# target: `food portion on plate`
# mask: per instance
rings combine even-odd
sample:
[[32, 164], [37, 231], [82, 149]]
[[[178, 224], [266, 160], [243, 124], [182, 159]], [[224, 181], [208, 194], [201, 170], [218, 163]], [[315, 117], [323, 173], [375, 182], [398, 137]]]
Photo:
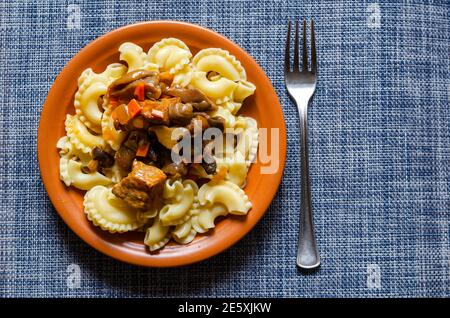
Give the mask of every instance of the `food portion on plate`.
[[123, 43], [119, 48], [120, 55], [118, 63], [109, 64], [102, 73], [96, 73], [90, 68], [83, 71], [78, 80], [78, 90], [74, 98], [75, 115], [67, 115], [65, 122], [66, 135], [57, 142], [60, 155], [60, 178], [65, 184], [86, 191], [84, 198], [84, 210], [89, 220], [103, 230], [113, 233], [122, 233], [130, 231], [145, 231], [144, 243], [153, 251], [162, 248], [171, 239], [181, 244], [190, 243], [198, 233], [204, 233], [213, 228], [216, 217], [229, 214], [246, 215], [253, 206], [244, 191], [248, 171], [257, 154], [258, 140], [257, 124], [254, 119], [237, 114], [247, 97], [254, 93], [256, 87], [247, 80], [245, 70], [237, 59], [227, 51], [217, 48], [202, 49], [194, 56], [183, 42], [174, 38], [166, 38], [154, 44], [147, 53], [139, 46], [130, 42]]

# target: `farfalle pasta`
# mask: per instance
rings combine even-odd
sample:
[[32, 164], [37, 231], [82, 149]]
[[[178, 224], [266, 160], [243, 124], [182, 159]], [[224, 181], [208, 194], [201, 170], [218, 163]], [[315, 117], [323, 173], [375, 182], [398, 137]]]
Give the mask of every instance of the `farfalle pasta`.
[[256, 87], [248, 81], [246, 71], [238, 60], [228, 52], [219, 48], [209, 48], [198, 51], [194, 57], [188, 46], [179, 39], [165, 38], [150, 46], [148, 51], [133, 42], [125, 42], [118, 46], [119, 60], [98, 73], [89, 68], [83, 71], [78, 79], [78, 88], [74, 100], [75, 115], [66, 115], [65, 126], [66, 135], [59, 139], [56, 146], [60, 155], [60, 178], [66, 186], [86, 191], [83, 202], [85, 214], [93, 225], [112, 233], [139, 231], [145, 232], [144, 242], [151, 252], [161, 249], [171, 240], [177, 244], [190, 244], [198, 234], [205, 233], [214, 228], [218, 218], [229, 214], [245, 215], [251, 210], [252, 204], [244, 190], [249, 169], [257, 154], [258, 146], [258, 129], [256, 120], [237, 114], [244, 107], [246, 98], [254, 94]]

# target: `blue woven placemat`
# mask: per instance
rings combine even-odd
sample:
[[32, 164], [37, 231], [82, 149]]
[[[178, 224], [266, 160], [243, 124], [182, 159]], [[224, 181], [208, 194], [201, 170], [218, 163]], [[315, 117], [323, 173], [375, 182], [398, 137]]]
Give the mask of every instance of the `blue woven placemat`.
[[[450, 209], [449, 6], [447, 1], [240, 1], [213, 0], [189, 1], [41, 1], [31, 2], [11, 0], [0, 5], [0, 297], [87, 296], [135, 297], [264, 296], [300, 297], [305, 296], [407, 296], [450, 296], [450, 256], [449, 229]], [[123, 264], [100, 254], [81, 241], [61, 220], [50, 203], [40, 179], [36, 151], [36, 134], [40, 112], [47, 93], [54, 79], [66, 63], [87, 43], [116, 27], [140, 21], [157, 19], [183, 20], [206, 26], [232, 39], [252, 55], [272, 80], [282, 104], [288, 131], [288, 157], [283, 181], [278, 194], [265, 216], [252, 232], [231, 249], [203, 263], [177, 269], [149, 269]], [[314, 17], [318, 36], [320, 71], [320, 84], [310, 114], [310, 164], [318, 241], [323, 263], [319, 271], [306, 275], [296, 270], [295, 257], [299, 211], [298, 125], [294, 107], [288, 99], [283, 83], [282, 60], [287, 19], [299, 16]]]

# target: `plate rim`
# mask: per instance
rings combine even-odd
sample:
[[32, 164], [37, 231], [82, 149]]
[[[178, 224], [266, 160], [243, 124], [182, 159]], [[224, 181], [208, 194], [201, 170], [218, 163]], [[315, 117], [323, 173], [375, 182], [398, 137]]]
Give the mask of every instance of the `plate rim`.
[[[59, 216], [76, 235], [93, 248], [105, 255], [126, 263], [140, 266], [151, 267], [174, 267], [183, 266], [206, 260], [226, 250], [238, 242], [248, 234], [256, 225], [266, 213], [277, 193], [284, 172], [286, 157], [286, 148], [287, 144], [286, 135], [286, 125], [282, 107], [273, 84], [264, 71], [248, 52], [245, 51], [242, 47], [218, 32], [197, 24], [179, 21], [167, 20], [156, 20], [152, 21], [146, 21], [125, 25], [114, 29], [96, 38], [81, 49], [65, 64], [53, 82], [48, 92], [40, 114], [37, 138], [37, 148], [39, 168], [42, 182], [53, 206], [57, 212]], [[272, 105], [279, 108], [282, 119], [280, 130], [279, 148], [280, 150], [279, 163], [279, 168], [275, 177], [276, 181], [273, 187], [273, 194], [265, 197], [263, 205], [264, 209], [249, 226], [238, 234], [224, 241], [208, 253], [183, 254], [162, 258], [158, 261], [118, 250], [113, 248], [107, 244], [102, 244], [102, 240], [92, 238], [90, 234], [83, 231], [75, 224], [75, 220], [66, 217], [62, 211], [66, 209], [63, 202], [57, 199], [57, 191], [53, 190], [50, 184], [56, 181], [51, 179], [46, 171], [43, 158], [47, 147], [45, 141], [42, 136], [44, 128], [43, 123], [49, 112], [52, 108], [50, 102], [51, 96], [54, 95], [57, 88], [63, 84], [62, 79], [66, 74], [71, 66], [76, 64], [78, 60], [99, 42], [106, 40], [106, 38], [113, 37], [132, 28], [137, 28], [150, 25], [174, 25], [195, 29], [199, 32], [208, 34], [228, 43], [244, 53], [253, 65], [251, 66], [259, 69], [257, 73], [263, 75], [271, 88], [276, 105]]]

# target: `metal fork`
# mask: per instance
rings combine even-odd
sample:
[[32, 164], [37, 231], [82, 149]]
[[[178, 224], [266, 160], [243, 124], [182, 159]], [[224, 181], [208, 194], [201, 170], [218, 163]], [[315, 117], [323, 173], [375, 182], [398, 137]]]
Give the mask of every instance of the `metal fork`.
[[312, 208], [310, 184], [308, 151], [307, 140], [308, 135], [307, 120], [307, 114], [308, 106], [313, 97], [316, 89], [317, 75], [317, 63], [315, 43], [314, 23], [311, 19], [311, 70], [308, 69], [308, 62], [306, 20], [303, 20], [303, 29], [302, 60], [301, 71], [299, 64], [299, 30], [298, 21], [296, 21], [294, 59], [293, 69], [291, 72], [290, 61], [290, 42], [291, 24], [289, 20], [285, 52], [285, 84], [289, 94], [297, 106], [300, 122], [301, 134], [301, 203], [299, 237], [296, 263], [301, 268], [308, 269], [317, 268], [320, 264], [320, 257], [318, 251], [314, 234], [313, 213]]

